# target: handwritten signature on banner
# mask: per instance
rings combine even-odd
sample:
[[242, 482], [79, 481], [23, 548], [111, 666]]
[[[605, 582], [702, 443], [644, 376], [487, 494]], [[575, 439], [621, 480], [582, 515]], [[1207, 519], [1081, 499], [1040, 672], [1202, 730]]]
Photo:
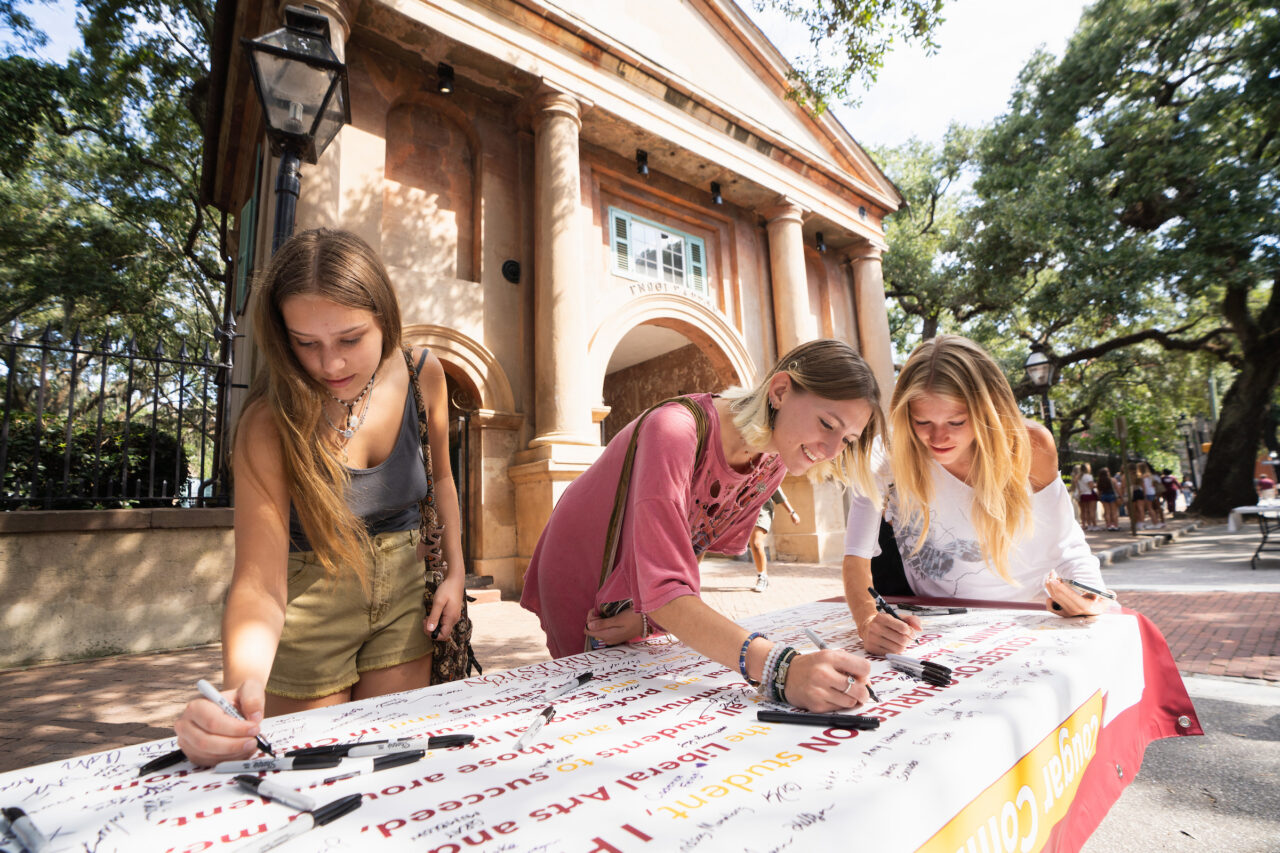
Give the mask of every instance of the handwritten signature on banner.
[[[872, 657], [872, 681], [882, 702], [859, 711], [883, 720], [876, 732], [759, 723], [754, 711], [768, 705], [738, 675], [670, 640], [597, 651], [431, 688], [266, 721], [264, 734], [282, 748], [465, 731], [476, 736], [469, 746], [433, 751], [417, 763], [330, 783], [286, 772], [277, 779], [317, 785], [309, 791], [321, 803], [355, 792], [365, 794], [361, 809], [290, 843], [300, 850], [351, 846], [446, 851], [784, 849], [795, 844], [847, 844], [854, 828], [864, 849], [960, 849], [993, 826], [1017, 831], [1016, 840], [1039, 839], [1060, 819], [1095, 748], [1107, 686], [1096, 679], [1123, 655], [1142, 657], [1129, 616], [1103, 616], [1087, 631], [1055, 630], [1056, 617], [1024, 611], [935, 616], [909, 654], [950, 665], [954, 681], [943, 688], [919, 682]], [[172, 740], [66, 760], [0, 776], [0, 804], [22, 806], [59, 849], [187, 851], [229, 849], [287, 823], [293, 810], [244, 792], [227, 778], [184, 765], [137, 780], [136, 767], [172, 746]], [[811, 649], [802, 629], [814, 628], [832, 645], [862, 653], [843, 604], [812, 604], [759, 617], [749, 627], [801, 649]], [[555, 715], [523, 751], [512, 749], [549, 689], [590, 668], [595, 679], [555, 701]], [[899, 809], [905, 797], [924, 804], [905, 828], [877, 818]]]

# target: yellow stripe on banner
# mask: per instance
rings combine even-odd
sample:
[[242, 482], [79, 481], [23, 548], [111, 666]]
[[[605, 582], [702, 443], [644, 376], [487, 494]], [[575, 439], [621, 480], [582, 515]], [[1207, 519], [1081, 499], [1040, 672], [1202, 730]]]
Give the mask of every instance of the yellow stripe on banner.
[[1042, 849], [1054, 825], [1064, 817], [1074, 797], [1084, 772], [1095, 754], [1104, 706], [1102, 692], [1095, 692], [1092, 696], [1000, 778], [974, 799], [918, 850], [927, 853], [1028, 853]]

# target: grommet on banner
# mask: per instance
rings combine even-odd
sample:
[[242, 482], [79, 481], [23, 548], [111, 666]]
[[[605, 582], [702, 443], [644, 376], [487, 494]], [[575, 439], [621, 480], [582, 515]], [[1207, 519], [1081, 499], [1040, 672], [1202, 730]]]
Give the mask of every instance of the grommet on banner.
[[1117, 764], [1115, 767], [1118, 779], [1124, 779], [1124, 771], [1121, 765]]
[[1186, 729], [1191, 727], [1191, 721], [1189, 717], [1185, 715], [1182, 715], [1177, 718], [1177, 725], [1181, 728]]

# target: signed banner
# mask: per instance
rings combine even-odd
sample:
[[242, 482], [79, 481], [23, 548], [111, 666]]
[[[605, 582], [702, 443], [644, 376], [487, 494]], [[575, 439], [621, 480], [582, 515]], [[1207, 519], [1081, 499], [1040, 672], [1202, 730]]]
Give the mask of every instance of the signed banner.
[[[1137, 769], [1146, 741], [1167, 734], [1199, 734], [1193, 711], [1159, 634], [1138, 614], [1116, 612], [1088, 620], [1066, 620], [1035, 610], [974, 610], [924, 618], [926, 631], [907, 653], [951, 666], [954, 680], [941, 687], [918, 681], [870, 657], [879, 704], [857, 710], [883, 720], [877, 731], [761, 723], [755, 711], [771, 707], [737, 675], [666, 637], [434, 687], [268, 720], [263, 733], [277, 749], [466, 732], [476, 737], [468, 746], [431, 751], [420, 761], [327, 783], [334, 768], [268, 774], [321, 803], [362, 792], [361, 808], [289, 841], [287, 850], [379, 849], [433, 851], [677, 851], [842, 849], [939, 851], [1076, 849]], [[246, 791], [225, 775], [183, 764], [139, 778], [137, 767], [175, 747], [170, 740], [85, 756], [0, 775], [0, 806], [21, 808], [57, 850], [166, 851], [235, 850], [290, 822], [295, 810]], [[803, 631], [810, 627], [832, 646], [863, 653], [842, 603], [815, 603], [754, 618], [747, 626], [803, 651], [813, 650]], [[548, 704], [555, 710], [543, 728], [518, 752], [515, 742]], [[544, 694], [590, 669], [594, 678], [550, 704]], [[1076, 804], [1091, 797], [1089, 818], [1073, 818]], [[1117, 760], [1129, 764], [1122, 784], [1114, 783]], [[1111, 761], [1110, 774], [1090, 772]]]

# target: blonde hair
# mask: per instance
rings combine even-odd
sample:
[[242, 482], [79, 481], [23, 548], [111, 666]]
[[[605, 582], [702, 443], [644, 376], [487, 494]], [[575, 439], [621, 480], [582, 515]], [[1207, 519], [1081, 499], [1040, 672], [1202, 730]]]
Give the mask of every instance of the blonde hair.
[[973, 492], [971, 517], [983, 558], [996, 575], [1012, 585], [1008, 564], [1014, 541], [1030, 529], [1031, 504], [1028, 487], [1032, 458], [1030, 437], [1007, 379], [992, 358], [972, 340], [954, 335], [941, 335], [920, 345], [911, 353], [897, 381], [890, 411], [890, 424], [896, 438], [889, 451], [898, 501], [905, 518], [921, 518], [922, 528], [916, 551], [923, 545], [929, 529], [929, 506], [934, 496], [930, 468], [931, 453], [914, 430], [909, 404], [927, 394], [942, 396], [965, 407], [974, 435], [973, 458], [968, 480]]
[[382, 361], [398, 351], [401, 345], [401, 315], [392, 284], [377, 254], [358, 236], [345, 231], [318, 229], [298, 233], [281, 246], [257, 281], [253, 323], [256, 345], [261, 350], [263, 368], [256, 373], [244, 409], [256, 404], [266, 407], [278, 432], [285, 477], [293, 507], [317, 557], [331, 578], [349, 569], [367, 586], [369, 537], [364, 522], [352, 513], [344, 497], [349, 476], [331, 431], [323, 425], [323, 407], [329, 392], [307, 373], [293, 351], [281, 309], [286, 298], [311, 293], [340, 305], [371, 312], [382, 334]]
[[811, 481], [836, 480], [878, 501], [879, 497], [870, 465], [871, 446], [876, 436], [885, 434], [885, 420], [881, 410], [879, 386], [869, 366], [847, 343], [831, 339], [820, 339], [800, 345], [779, 359], [767, 375], [752, 388], [732, 387], [721, 394], [730, 402], [734, 425], [750, 448], [758, 450], [770, 444], [776, 412], [769, 400], [769, 382], [779, 373], [787, 374], [796, 390], [830, 400], [865, 399], [871, 408], [870, 419], [856, 441], [849, 444], [831, 460], [813, 465], [807, 473]]

